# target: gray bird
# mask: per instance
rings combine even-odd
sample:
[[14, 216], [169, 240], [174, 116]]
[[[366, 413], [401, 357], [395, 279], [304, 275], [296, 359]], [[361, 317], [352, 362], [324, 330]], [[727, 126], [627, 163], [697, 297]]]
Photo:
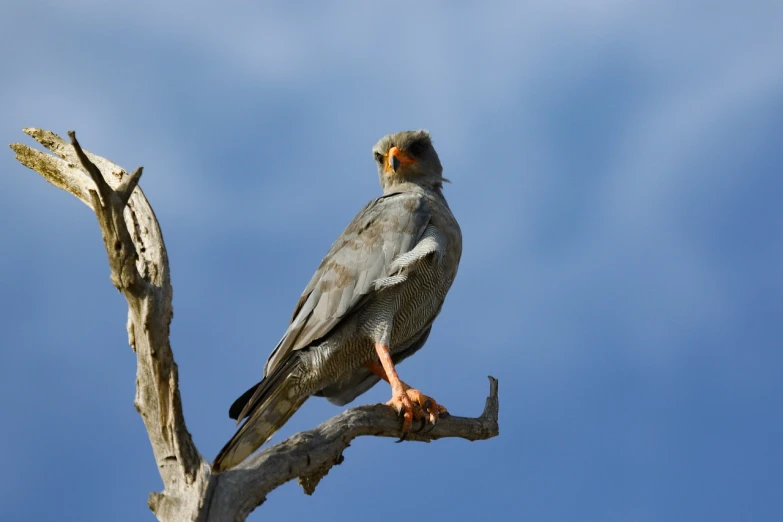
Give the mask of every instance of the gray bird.
[[414, 419], [433, 422], [447, 410], [433, 399], [410, 387], [399, 378], [394, 366], [424, 346], [457, 272], [462, 246], [461, 231], [442, 193], [442, 167], [427, 131], [404, 131], [386, 136], [372, 148], [384, 195], [368, 203], [332, 245], [298, 301], [289, 326], [265, 365], [264, 378], [235, 401], [229, 411], [230, 418], [245, 422], [220, 452], [213, 463], [213, 471], [221, 472], [236, 466], [268, 440], [311, 395], [323, 396], [336, 405], [345, 405], [383, 379], [391, 385], [392, 398], [388, 403], [403, 415], [403, 433], [409, 430]]

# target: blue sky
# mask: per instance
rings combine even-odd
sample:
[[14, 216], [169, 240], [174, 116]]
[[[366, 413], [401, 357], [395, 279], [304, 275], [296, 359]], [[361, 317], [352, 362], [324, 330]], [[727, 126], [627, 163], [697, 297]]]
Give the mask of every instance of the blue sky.
[[[400, 367], [401, 376], [463, 416], [480, 413], [491, 373], [500, 380], [501, 436], [493, 441], [394, 445], [390, 439], [358, 439], [311, 498], [291, 483], [273, 493], [251, 519], [299, 520], [316, 513], [324, 520], [401, 519], [604, 521], [781, 521], [783, 338], [783, 97], [783, 5], [779, 2], [494, 2], [491, 7], [463, 2], [329, 3], [294, 7], [196, 1], [14, 2], [3, 6], [0, 142], [29, 141], [20, 128], [76, 129], [85, 147], [130, 169], [144, 164], [143, 187], [161, 222], [171, 259], [175, 313], [172, 336], [188, 426], [201, 452], [211, 459], [235, 429], [225, 413], [234, 398], [257, 379], [300, 293], [332, 241], [366, 201], [379, 194], [370, 148], [383, 134], [409, 128], [429, 128], [451, 183], [445, 192], [464, 232], [461, 270], [426, 348]], [[125, 333], [126, 304], [112, 286], [97, 224], [86, 207], [16, 163], [9, 149], [0, 161], [0, 263], [5, 297], [0, 303], [0, 393], [3, 397], [1, 439], [6, 471], [0, 475], [0, 520], [152, 520], [145, 498], [161, 486], [141, 420], [133, 408], [135, 361]], [[274, 440], [320, 423], [341, 410], [313, 398]], [[377, 386], [358, 403], [388, 400], [389, 387]]]

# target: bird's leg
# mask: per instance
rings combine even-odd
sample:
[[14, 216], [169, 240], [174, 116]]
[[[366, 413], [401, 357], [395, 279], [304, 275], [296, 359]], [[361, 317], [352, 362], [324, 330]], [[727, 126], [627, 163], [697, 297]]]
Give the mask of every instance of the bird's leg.
[[394, 367], [390, 352], [387, 346], [377, 342], [375, 346], [380, 362], [372, 361], [364, 364], [370, 371], [391, 384], [393, 398], [387, 403], [403, 414], [403, 433], [407, 433], [410, 429], [413, 420], [420, 420], [426, 417], [433, 425], [439, 416], [447, 413], [446, 408], [438, 403], [432, 398], [409, 386], [400, 379]]

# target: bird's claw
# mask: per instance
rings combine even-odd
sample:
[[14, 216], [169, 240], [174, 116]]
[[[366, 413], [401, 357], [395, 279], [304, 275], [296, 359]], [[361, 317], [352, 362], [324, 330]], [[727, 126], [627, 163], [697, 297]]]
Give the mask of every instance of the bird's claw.
[[438, 418], [448, 413], [446, 408], [438, 403], [432, 398], [423, 394], [418, 390], [406, 386], [402, 392], [395, 393], [392, 398], [387, 404], [393, 407], [403, 418], [403, 422], [402, 429], [403, 435], [399, 441], [405, 440], [414, 420], [418, 421], [422, 421], [422, 427], [419, 431], [423, 430], [425, 425], [429, 423], [434, 426]]

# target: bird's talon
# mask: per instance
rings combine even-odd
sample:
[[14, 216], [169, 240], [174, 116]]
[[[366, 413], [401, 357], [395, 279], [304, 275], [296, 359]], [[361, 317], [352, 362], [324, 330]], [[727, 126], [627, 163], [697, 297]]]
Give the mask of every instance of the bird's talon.
[[[403, 421], [401, 431], [405, 434], [411, 429], [413, 421], [422, 421], [422, 427], [415, 432], [421, 432], [428, 423], [434, 425], [440, 414], [446, 412], [445, 407], [441, 406], [433, 399], [425, 395], [419, 391], [409, 387], [403, 383], [403, 389], [394, 394], [391, 400], [387, 403], [397, 411], [398, 415], [403, 417]], [[404, 434], [401, 440], [405, 439]]]

